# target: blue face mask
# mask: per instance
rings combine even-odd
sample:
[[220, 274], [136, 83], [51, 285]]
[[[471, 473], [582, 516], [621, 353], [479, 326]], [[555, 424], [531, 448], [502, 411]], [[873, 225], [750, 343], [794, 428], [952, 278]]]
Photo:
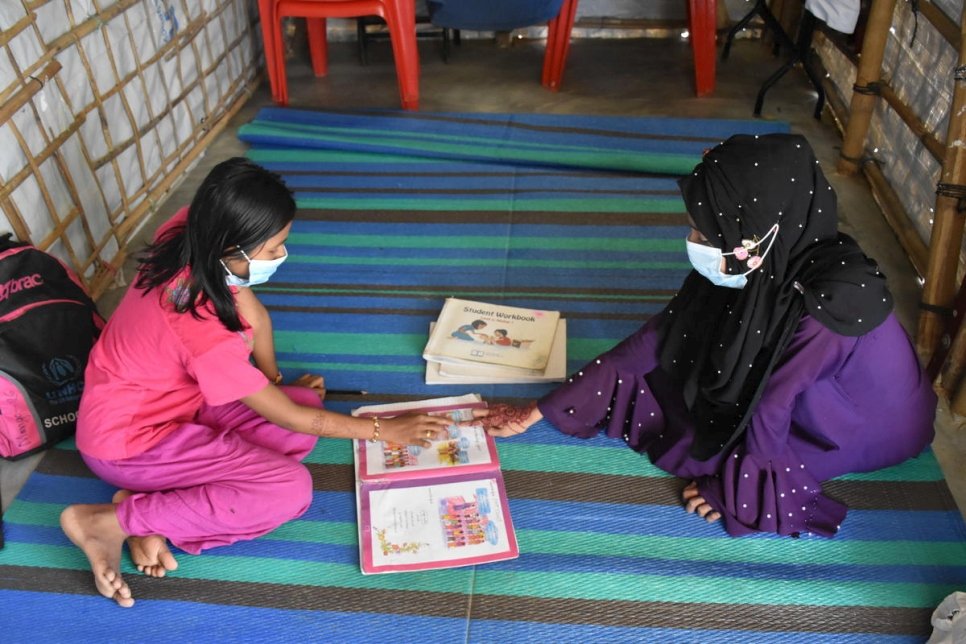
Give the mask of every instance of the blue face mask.
[[746, 285], [747, 279], [745, 274], [727, 274], [720, 271], [723, 260], [722, 250], [687, 240], [686, 239], [687, 253], [690, 261], [696, 271], [717, 286], [740, 289]]
[[249, 277], [246, 279], [233, 274], [228, 268], [224, 261], [220, 260], [227, 273], [226, 282], [229, 286], [244, 287], [248, 287], [264, 283], [270, 279], [277, 269], [288, 257], [287, 253], [283, 256], [273, 260], [269, 260], [251, 259], [241, 248], [238, 249], [248, 262], [249, 266]]
[[[729, 253], [723, 253], [720, 249], [686, 240], [687, 253], [690, 261], [697, 272], [716, 285], [731, 288], [741, 289], [747, 284], [747, 275], [760, 267], [775, 241], [779, 228], [777, 223], [759, 240], [742, 240], [742, 246]], [[724, 256], [736, 256], [739, 260], [744, 261], [749, 268], [745, 273], [728, 274], [721, 271]], [[751, 253], [761, 246], [768, 239], [768, 245], [760, 255]]]

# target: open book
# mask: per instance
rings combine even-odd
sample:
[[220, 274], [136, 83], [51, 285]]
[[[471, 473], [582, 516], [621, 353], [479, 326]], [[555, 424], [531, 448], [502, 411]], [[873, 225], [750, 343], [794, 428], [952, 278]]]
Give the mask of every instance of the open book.
[[472, 419], [472, 410], [487, 406], [477, 394], [443, 398], [406, 403], [361, 407], [352, 412], [353, 416], [388, 418], [407, 412], [444, 414], [454, 420], [445, 439], [434, 441], [429, 449], [386, 442], [354, 441], [354, 448], [361, 571], [367, 574], [423, 570], [464, 566], [516, 558], [519, 552], [511, 520], [495, 442], [479, 425], [459, 427], [457, 423]]
[[[560, 318], [554, 335], [547, 367], [542, 371], [535, 373], [533, 371], [482, 363], [433, 362], [426, 361], [425, 384], [515, 384], [564, 381], [567, 376], [567, 327], [565, 319]], [[432, 322], [429, 329], [431, 335], [436, 323]]]
[[540, 375], [547, 368], [560, 312], [512, 307], [447, 297], [423, 353], [423, 359], [432, 362], [466, 364], [483, 363], [518, 369], [529, 375]]

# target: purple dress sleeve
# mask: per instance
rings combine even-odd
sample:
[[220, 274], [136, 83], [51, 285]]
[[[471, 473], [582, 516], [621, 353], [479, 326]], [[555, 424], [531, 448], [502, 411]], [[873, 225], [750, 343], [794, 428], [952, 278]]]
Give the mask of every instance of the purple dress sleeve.
[[636, 449], [642, 451], [637, 444], [628, 440], [633, 436], [643, 435], [658, 425], [663, 425], [663, 417], [659, 417], [661, 409], [644, 377], [658, 366], [658, 332], [662, 316], [654, 316], [641, 328], [612, 349], [589, 363], [569, 378], [567, 382], [538, 401], [538, 407], [545, 418], [562, 432], [584, 438], [593, 437], [605, 424], [610, 437], [622, 437]]

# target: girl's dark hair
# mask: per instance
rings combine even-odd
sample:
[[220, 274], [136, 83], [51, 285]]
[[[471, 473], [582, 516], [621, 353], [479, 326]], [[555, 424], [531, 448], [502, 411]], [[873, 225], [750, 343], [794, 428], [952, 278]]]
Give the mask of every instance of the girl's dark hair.
[[296, 208], [292, 194], [279, 176], [244, 158], [236, 157], [222, 162], [214, 167], [203, 181], [190, 204], [186, 225], [173, 227], [146, 248], [138, 259], [139, 271], [134, 286], [147, 292], [165, 285], [186, 266], [190, 268], [187, 293], [179, 294], [174, 298], [175, 311], [201, 317], [199, 311], [210, 300], [220, 321], [230, 330], [237, 331], [242, 328], [226, 279], [227, 273], [220, 259], [240, 256], [239, 248], [250, 255], [293, 220]]
[[474, 320], [471, 324], [475, 330], [476, 329], [486, 326], [486, 322], [482, 320]]

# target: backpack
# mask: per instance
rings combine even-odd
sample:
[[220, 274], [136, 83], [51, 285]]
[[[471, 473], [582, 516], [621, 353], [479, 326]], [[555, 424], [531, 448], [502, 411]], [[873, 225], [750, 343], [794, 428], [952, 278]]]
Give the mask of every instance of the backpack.
[[0, 457], [15, 460], [45, 449], [74, 433], [85, 368], [90, 351], [104, 324], [95, 304], [75, 274], [60, 260], [28, 244], [11, 241], [10, 234], [0, 236]]

